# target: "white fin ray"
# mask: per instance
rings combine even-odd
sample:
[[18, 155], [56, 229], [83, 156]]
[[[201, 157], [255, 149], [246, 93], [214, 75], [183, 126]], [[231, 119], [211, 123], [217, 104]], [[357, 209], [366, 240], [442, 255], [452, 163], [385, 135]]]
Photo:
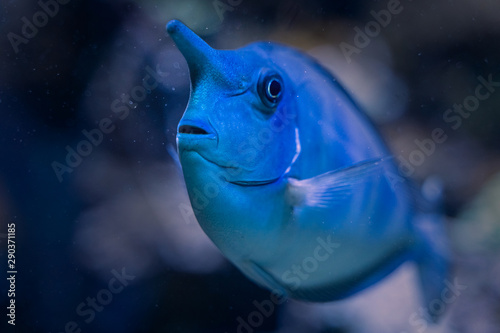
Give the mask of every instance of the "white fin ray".
[[365, 182], [366, 178], [377, 175], [383, 175], [385, 162], [391, 157], [383, 157], [366, 160], [345, 168], [339, 169], [322, 174], [312, 178], [301, 180], [290, 178], [288, 184], [287, 193], [287, 197], [290, 203], [295, 206], [306, 206], [320, 208], [326, 208], [336, 201], [350, 195], [356, 186]]

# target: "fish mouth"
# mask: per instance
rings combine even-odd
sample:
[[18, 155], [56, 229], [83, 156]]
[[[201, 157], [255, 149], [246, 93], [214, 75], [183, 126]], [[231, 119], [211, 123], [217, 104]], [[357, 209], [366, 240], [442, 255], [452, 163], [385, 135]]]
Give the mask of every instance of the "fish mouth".
[[209, 134], [206, 130], [200, 127], [192, 125], [183, 125], [179, 127], [178, 132], [179, 133], [185, 134], [204, 135]]
[[210, 125], [210, 124], [203, 121], [193, 120], [181, 120], [178, 127], [177, 134], [178, 138], [185, 139], [188, 141], [198, 141], [198, 139], [210, 139], [214, 140], [218, 138], [215, 131]]

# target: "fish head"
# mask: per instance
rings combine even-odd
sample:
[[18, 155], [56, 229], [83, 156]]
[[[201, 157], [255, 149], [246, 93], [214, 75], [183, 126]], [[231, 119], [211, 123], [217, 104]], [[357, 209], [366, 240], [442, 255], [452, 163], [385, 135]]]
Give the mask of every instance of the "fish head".
[[299, 149], [296, 126], [296, 111], [293, 100], [293, 84], [285, 73], [269, 55], [273, 44], [269, 43], [257, 43], [235, 50], [217, 50], [212, 48], [181, 22], [174, 20], [167, 25], [167, 30], [187, 61], [190, 73], [191, 89], [189, 101], [184, 114], [178, 125], [177, 144], [181, 163], [186, 179], [186, 173], [202, 173], [200, 167], [226, 170], [223, 177], [226, 182], [242, 185], [260, 185], [274, 182], [285, 174], [298, 154]]

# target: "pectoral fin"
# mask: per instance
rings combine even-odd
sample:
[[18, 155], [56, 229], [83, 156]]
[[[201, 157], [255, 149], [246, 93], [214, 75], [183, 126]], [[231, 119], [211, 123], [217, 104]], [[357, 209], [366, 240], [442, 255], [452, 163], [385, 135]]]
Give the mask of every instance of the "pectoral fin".
[[282, 296], [286, 296], [289, 294], [285, 287], [274, 277], [265, 270], [255, 263], [250, 261], [247, 261], [237, 267], [248, 277], [260, 286], [267, 288], [278, 294]]
[[172, 158], [179, 174], [182, 178], [182, 167], [180, 161], [178, 152], [175, 146], [171, 144], [167, 145], [167, 151], [168, 153]]
[[327, 207], [336, 201], [349, 195], [358, 185], [362, 184], [370, 177], [377, 175], [383, 175], [385, 164], [391, 157], [384, 157], [364, 161], [348, 167], [328, 172], [309, 179], [299, 180], [291, 178], [289, 180], [287, 190], [287, 198], [292, 205], [297, 206], [306, 206], [320, 208]]

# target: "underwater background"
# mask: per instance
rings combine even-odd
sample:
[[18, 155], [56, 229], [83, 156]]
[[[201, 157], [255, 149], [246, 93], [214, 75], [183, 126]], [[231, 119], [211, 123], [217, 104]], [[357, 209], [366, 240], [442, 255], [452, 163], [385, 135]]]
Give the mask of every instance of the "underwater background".
[[[500, 3], [492, 0], [422, 1], [310, 1], [190, 0], [178, 1], [62, 0], [2, 1], [0, 8], [0, 194], [0, 332], [322, 332], [500, 332], [500, 19]], [[450, 291], [434, 304], [445, 314], [437, 326], [428, 324], [418, 309], [418, 292], [411, 267], [403, 267], [378, 285], [348, 299], [328, 304], [312, 304], [293, 301], [271, 302], [270, 293], [249, 281], [222, 256], [196, 223], [181, 175], [172, 156], [177, 126], [189, 98], [189, 74], [185, 60], [165, 31], [167, 21], [179, 18], [216, 49], [232, 49], [259, 40], [271, 40], [294, 46], [314, 56], [336, 76], [380, 129], [403, 173], [423, 185], [428, 178], [444, 184], [444, 212], [454, 261]], [[9, 296], [8, 239], [15, 228], [15, 296]], [[8, 323], [9, 303], [15, 298], [15, 326]]]

